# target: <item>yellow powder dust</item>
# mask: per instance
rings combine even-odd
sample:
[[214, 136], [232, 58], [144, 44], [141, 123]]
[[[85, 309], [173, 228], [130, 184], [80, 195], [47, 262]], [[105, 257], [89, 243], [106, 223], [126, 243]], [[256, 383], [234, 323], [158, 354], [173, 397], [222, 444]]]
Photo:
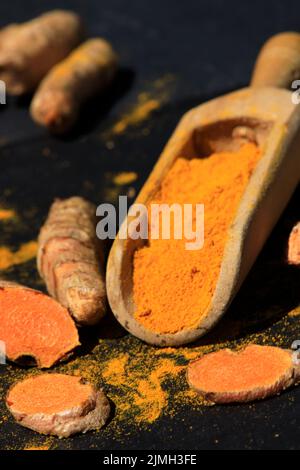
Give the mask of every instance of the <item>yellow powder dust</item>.
[[183, 404], [193, 410], [199, 411], [199, 408], [204, 407], [210, 407], [216, 405], [212, 402], [209, 402], [199, 395], [192, 389], [181, 391], [175, 393], [173, 406], [170, 411], [170, 416], [175, 416], [178, 411]]
[[67, 365], [63, 368], [66, 372], [81, 376], [92, 383], [99, 379], [100, 374], [106, 385], [110, 390], [109, 396], [115, 404], [118, 421], [133, 421], [137, 424], [144, 425], [149, 424], [159, 418], [168, 405], [169, 401], [169, 394], [163, 385], [168, 379], [172, 381], [184, 370], [185, 366], [176, 362], [176, 358], [160, 357], [153, 355], [150, 357], [145, 356], [146, 349], [142, 348], [136, 342], [136, 346], [132, 347], [130, 353], [121, 353], [106, 359], [105, 363], [84, 360], [84, 362], [76, 360], [71, 367]]
[[138, 176], [136, 172], [122, 172], [113, 177], [113, 183], [118, 186], [128, 185], [129, 184], [137, 180]]
[[[151, 202], [157, 204], [180, 205], [184, 214], [184, 204], [190, 204], [194, 209], [197, 204], [204, 204], [204, 248], [186, 250], [186, 238], [175, 239], [171, 231], [170, 239], [151, 239], [151, 219], [149, 223], [150, 238], [148, 245], [136, 251], [134, 258], [133, 289], [136, 308], [135, 317], [144, 327], [157, 333], [174, 333], [199, 326], [200, 321], [208, 312], [219, 274], [229, 228], [234, 218], [237, 209], [250, 177], [260, 157], [260, 152], [256, 145], [247, 143], [236, 152], [223, 152], [213, 154], [207, 158], [195, 158], [191, 160], [179, 158], [165, 177], [157, 194]], [[194, 223], [195, 208], [191, 219]]]
[[48, 437], [47, 439], [43, 438], [43, 442], [39, 442], [38, 439], [30, 440], [32, 441], [28, 442], [27, 443], [24, 447], [23, 450], [30, 451], [44, 451], [49, 450], [54, 440], [54, 438], [52, 437]]
[[4, 221], [8, 220], [13, 219], [16, 215], [15, 211], [11, 209], [0, 209], [0, 221]]
[[144, 121], [148, 120], [154, 111], [159, 109], [168, 99], [172, 91], [172, 87], [174, 82], [174, 76], [170, 74], [167, 74], [155, 80], [147, 86], [147, 90], [139, 93], [134, 104], [131, 107], [113, 126], [111, 130], [105, 133], [106, 137], [110, 135], [120, 135], [126, 132], [128, 128], [141, 125]]
[[35, 257], [37, 252], [37, 241], [30, 241], [30, 242], [23, 244], [17, 251], [13, 251], [6, 247], [0, 247], [0, 270], [4, 270], [14, 265], [24, 263]]
[[0, 147], [3, 147], [9, 143], [9, 140], [7, 138], [1, 137], [0, 138]]
[[174, 348], [170, 347], [166, 348], [162, 348], [154, 352], [154, 354], [161, 357], [163, 355], [166, 357], [176, 357], [179, 353], [184, 359], [188, 360], [191, 360], [196, 359], [205, 352], [209, 352], [209, 348], [208, 346], [207, 351], [203, 345], [201, 348], [201, 353], [199, 352], [199, 348], [188, 348], [184, 347], [180, 348]]
[[[152, 432], [154, 422], [158, 424], [161, 418], [171, 419], [175, 417], [187, 415], [193, 410], [198, 414], [200, 422], [202, 416], [212, 404], [199, 396], [187, 384], [185, 373], [189, 361], [208, 353], [226, 348], [239, 349], [250, 343], [273, 345], [280, 347], [290, 347], [292, 340], [299, 338], [299, 322], [289, 316], [287, 312], [279, 321], [275, 315], [274, 321], [277, 321], [275, 335], [272, 324], [266, 327], [262, 311], [258, 308], [240, 301], [238, 305], [237, 318], [231, 308], [216, 328], [195, 344], [189, 346], [158, 348], [143, 343], [129, 334], [122, 336], [114, 323], [105, 325], [105, 330], [109, 331], [108, 339], [99, 339], [98, 343], [89, 353], [70, 358], [69, 362], [56, 365], [54, 371], [79, 376], [96, 386], [102, 388], [112, 403], [113, 413], [107, 427], [95, 432], [95, 441], [105, 439], [126, 445], [128, 435], [138, 435], [140, 430]], [[8, 364], [6, 368], [6, 380], [5, 385], [0, 382], [0, 393], [4, 396], [6, 390], [14, 383], [30, 375], [40, 374], [39, 369], [24, 369]], [[29, 433], [26, 447], [45, 446], [45, 437], [37, 435], [34, 441]], [[11, 422], [8, 410], [3, 406], [0, 412], [2, 432], [9, 432], [6, 428], [6, 421]], [[231, 339], [230, 333], [235, 323], [239, 325], [235, 330], [239, 332], [237, 338]], [[60, 440], [53, 438], [49, 445], [53, 449], [60, 447]], [[261, 323], [256, 326], [257, 332], [253, 332], [253, 317]], [[258, 268], [260, 280], [261, 271], [265, 266], [265, 259]], [[16, 447], [12, 440], [10, 447]], [[72, 446], [72, 440], [68, 440]]]

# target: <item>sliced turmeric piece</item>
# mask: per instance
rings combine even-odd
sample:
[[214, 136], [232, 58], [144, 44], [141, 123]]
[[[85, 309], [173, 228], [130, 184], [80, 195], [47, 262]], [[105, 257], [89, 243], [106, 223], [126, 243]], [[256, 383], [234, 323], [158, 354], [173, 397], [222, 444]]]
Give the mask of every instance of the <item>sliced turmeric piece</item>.
[[7, 358], [15, 362], [30, 364], [34, 360], [38, 367], [45, 368], [51, 367], [56, 362], [66, 357], [74, 348], [80, 344], [76, 327], [67, 310], [53, 299], [38, 291], [16, 284], [4, 281], [0, 281], [0, 340], [4, 342], [6, 351]]
[[63, 61], [54, 67], [44, 79], [40, 85], [35, 95], [30, 108], [31, 115], [36, 123], [47, 128], [52, 132], [57, 133], [63, 133], [68, 131], [74, 124], [78, 118], [81, 106], [90, 98], [99, 93], [104, 91], [114, 78], [117, 67], [117, 56], [109, 43], [103, 39], [98, 38], [87, 41], [80, 46]]
[[80, 197], [73, 197], [68, 199], [55, 201], [51, 206], [48, 217], [40, 232], [38, 242], [38, 254], [37, 261], [40, 274], [45, 281], [49, 293], [67, 308], [78, 324], [89, 325], [97, 323], [104, 316], [106, 308], [106, 294], [104, 272], [104, 260], [102, 246], [96, 235], [96, 206]]
[[18, 423], [25, 427], [29, 428], [40, 433], [50, 435], [56, 435], [60, 437], [66, 437], [79, 432], [85, 432], [89, 430], [101, 428], [108, 419], [110, 412], [110, 405], [102, 390], [98, 390], [90, 384], [83, 381], [80, 377], [53, 373], [33, 376], [15, 384], [9, 391], [6, 398], [6, 405]]
[[298, 222], [293, 228], [290, 234], [288, 244], [288, 263], [294, 265], [300, 265], [300, 222]]
[[83, 29], [80, 17], [76, 14], [71, 12], [60, 10], [55, 10], [44, 14], [32, 20], [22, 24], [10, 25], [0, 31], [0, 79], [5, 82], [7, 91], [14, 95], [20, 95], [34, 90], [45, 75], [54, 65], [65, 58], [71, 51], [75, 47], [80, 43], [83, 38]]
[[241, 351], [236, 352], [229, 349], [225, 349], [212, 353], [206, 355], [190, 363], [187, 370], [187, 379], [190, 387], [207, 400], [218, 403], [247, 402], [265, 398], [279, 393], [296, 382], [299, 376], [299, 367], [293, 361], [292, 352], [276, 347], [251, 344]]

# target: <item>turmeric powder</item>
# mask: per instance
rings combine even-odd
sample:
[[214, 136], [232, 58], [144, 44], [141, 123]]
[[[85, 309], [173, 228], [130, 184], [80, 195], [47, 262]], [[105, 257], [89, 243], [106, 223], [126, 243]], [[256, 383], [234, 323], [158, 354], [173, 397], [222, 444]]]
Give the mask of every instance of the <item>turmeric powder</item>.
[[6, 221], [14, 218], [16, 215], [14, 211], [15, 210], [9, 209], [4, 209], [0, 208], [0, 221]]
[[73, 126], [79, 115], [81, 106], [90, 98], [105, 90], [111, 83], [115, 76], [117, 68], [117, 56], [110, 44], [102, 38], [94, 38], [85, 42], [76, 49], [64, 60], [58, 64], [49, 72], [41, 83], [33, 99], [30, 109], [31, 115], [37, 124], [46, 127], [51, 131], [55, 133], [63, 133], [68, 131]]
[[18, 423], [25, 427], [44, 434], [51, 435], [56, 435], [60, 437], [68, 437], [73, 434], [94, 429], [100, 429], [106, 422], [110, 413], [110, 404], [102, 390], [97, 388], [78, 377], [62, 374], [53, 373], [49, 374], [43, 374], [27, 378], [17, 383], [10, 389], [6, 398], [6, 405]]
[[57, 200], [52, 204], [48, 217], [39, 234], [37, 259], [38, 269], [47, 286], [48, 292], [67, 308], [78, 324], [83, 325], [91, 325], [100, 321], [106, 312], [106, 297], [104, 273], [104, 256], [101, 241], [97, 239], [95, 228], [96, 207], [88, 201], [80, 197], [73, 197], [63, 200]]
[[163, 181], [161, 187], [151, 203], [184, 204], [204, 203], [205, 210], [204, 247], [200, 250], [185, 250], [185, 239], [149, 239], [149, 245], [137, 250], [134, 257], [133, 287], [134, 301], [136, 306], [135, 317], [145, 327], [157, 333], [173, 333], [198, 326], [200, 320], [207, 314], [216, 287], [229, 228], [233, 220], [242, 196], [251, 175], [260, 157], [260, 151], [254, 143], [246, 143], [236, 152], [226, 152], [216, 153], [207, 158], [189, 160], [179, 157]]
[[[115, 407], [115, 414], [107, 427], [93, 434], [95, 446], [113, 442], [115, 446], [128, 445], [128, 440], [132, 439], [141, 432], [150, 433], [160, 424], [160, 420], [177, 423], [180, 417], [190, 414], [192, 409], [200, 417], [205, 413], [204, 406], [213, 406], [213, 402], [208, 402], [195, 391], [189, 389], [184, 376], [188, 362], [225, 348], [237, 350], [243, 349], [250, 343], [265, 345], [275, 345], [284, 348], [291, 346], [291, 338], [299, 338], [300, 324], [286, 312], [279, 320], [276, 314], [276, 333], [271, 321], [266, 328], [265, 318], [271, 305], [275, 305], [274, 295], [264, 283], [262, 287], [269, 307], [262, 309], [261, 303], [251, 303], [244, 298], [237, 301], [236, 307], [230, 310], [220, 326], [211, 333], [205, 342], [201, 341], [196, 347], [155, 348], [141, 342], [131, 335], [120, 336], [121, 329], [112, 319], [105, 324], [105, 330], [110, 334], [103, 339], [99, 338], [98, 344], [85, 354], [74, 355], [69, 361], [58, 363], [54, 372], [79, 376], [93, 385], [104, 389]], [[0, 422], [2, 433], [12, 437], [4, 442], [4, 448], [9, 450], [48, 444], [51, 449], [72, 448], [72, 441], [41, 437], [30, 433], [25, 433], [20, 441], [17, 428], [13, 429], [3, 406], [0, 412]], [[0, 391], [4, 397], [7, 387], [28, 377], [28, 370], [8, 364], [5, 368], [0, 386]], [[257, 263], [252, 272], [258, 284], [262, 277], [267, 275], [276, 255], [277, 245], [267, 253], [267, 257]], [[281, 271], [273, 273], [280, 284]], [[297, 286], [297, 277], [292, 279], [292, 286]], [[39, 370], [31, 370], [30, 375], [36, 375]], [[145, 391], [152, 386], [151, 395]], [[246, 287], [249, 296], [252, 290]], [[255, 322], [257, 332], [252, 328]], [[294, 406], [291, 400], [289, 407]]]
[[23, 244], [20, 247], [17, 251], [13, 251], [7, 247], [0, 247], [0, 270], [5, 270], [9, 268], [14, 265], [22, 264], [28, 261], [36, 256], [37, 248], [37, 242], [33, 240]]
[[29, 364], [28, 360], [30, 359], [30, 363], [35, 362], [40, 368], [48, 368], [60, 360], [67, 357], [71, 352], [76, 347], [80, 344], [77, 330], [73, 321], [70, 317], [67, 310], [53, 299], [38, 291], [16, 284], [0, 280], [0, 310], [1, 314], [0, 333], [0, 340], [4, 342], [6, 350], [5, 352], [8, 359], [12, 361], [21, 363], [25, 362]]

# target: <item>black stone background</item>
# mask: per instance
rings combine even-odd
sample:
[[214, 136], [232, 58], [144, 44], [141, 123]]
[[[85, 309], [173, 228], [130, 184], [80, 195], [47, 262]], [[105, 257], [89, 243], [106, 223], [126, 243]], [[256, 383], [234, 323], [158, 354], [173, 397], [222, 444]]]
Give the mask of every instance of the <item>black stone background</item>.
[[[75, 132], [65, 140], [51, 137], [33, 124], [28, 115], [27, 98], [19, 100], [9, 98], [7, 106], [0, 106], [0, 194], [2, 199], [20, 212], [35, 207], [36, 215], [26, 233], [28, 240], [37, 234], [40, 223], [55, 196], [67, 196], [78, 193], [99, 203], [103, 198], [105, 183], [102, 173], [112, 171], [136, 171], [139, 175], [136, 190], [142, 185], [180, 116], [188, 109], [211, 98], [247, 85], [258, 49], [264, 40], [274, 33], [285, 30], [300, 30], [300, 9], [298, 0], [278, 1], [186, 0], [182, 1], [160, 0], [91, 0], [71, 1], [12, 0], [0, 2], [0, 26], [15, 21], [23, 21], [54, 7], [71, 8], [83, 15], [90, 35], [102, 35], [111, 40], [121, 57], [122, 70], [111, 94], [105, 99], [95, 100], [84, 114]], [[200, 414], [189, 409], [171, 419], [166, 417], [153, 424], [150, 431], [146, 430], [119, 442], [101, 435], [97, 437], [92, 433], [73, 439], [68, 448], [83, 449], [94, 447], [104, 449], [269, 449], [299, 449], [300, 388], [254, 406], [211, 407]], [[114, 149], [109, 151], [98, 136], [115, 121], [133, 102], [138, 92], [145, 90], [145, 84], [166, 74], [174, 74], [175, 88], [169, 101], [152, 116], [150, 135], [128, 134], [118, 137]], [[0, 432], [0, 446], [7, 449], [18, 434], [22, 437], [27, 431], [10, 422]], [[13, 241], [7, 233], [1, 234], [1, 243], [18, 246], [24, 239], [24, 231], [20, 240], [15, 234]], [[293, 199], [290, 220], [299, 217], [299, 191]], [[41, 157], [43, 147], [50, 147], [55, 156], [53, 160]], [[17, 269], [18, 280], [25, 280], [27, 276]], [[92, 181], [95, 188], [85, 187], [84, 180]], [[1, 380], [5, 380], [5, 374], [2, 370]]]

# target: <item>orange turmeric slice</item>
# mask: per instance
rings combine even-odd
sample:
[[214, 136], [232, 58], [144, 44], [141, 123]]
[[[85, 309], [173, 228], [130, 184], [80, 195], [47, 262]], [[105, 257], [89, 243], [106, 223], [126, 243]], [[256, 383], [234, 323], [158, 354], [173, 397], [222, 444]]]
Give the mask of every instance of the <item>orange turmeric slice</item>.
[[37, 262], [40, 275], [45, 281], [49, 294], [57, 299], [62, 305], [66, 307], [77, 323], [81, 325], [92, 325], [100, 321], [106, 312], [106, 295], [104, 267], [103, 245], [96, 235], [96, 207], [91, 203], [80, 197], [73, 197], [63, 200], [56, 200], [51, 206], [48, 217], [39, 234]]
[[72, 12], [61, 10], [53, 10], [25, 23], [10, 25], [0, 31], [0, 79], [5, 82], [7, 91], [13, 95], [19, 95], [33, 91], [48, 71], [56, 64], [65, 58], [81, 41], [84, 35], [82, 22], [80, 17], [76, 14]]
[[135, 251], [133, 265], [133, 293], [135, 308], [134, 318], [145, 328], [157, 334], [173, 334], [198, 327], [207, 316], [217, 284], [230, 228], [233, 222], [245, 189], [261, 155], [260, 149], [254, 143], [246, 143], [236, 152], [219, 152], [211, 154], [208, 158], [196, 158], [189, 160], [178, 158], [165, 177], [159, 189], [149, 204], [179, 204], [184, 211], [184, 204], [192, 204], [193, 210], [191, 221], [195, 218], [194, 204], [203, 203], [205, 208], [204, 223], [204, 245], [202, 249], [186, 250], [186, 238], [176, 239], [172, 233], [170, 239], [163, 239], [160, 234], [158, 239], [151, 238], [151, 216], [149, 220], [149, 243]]
[[16, 284], [0, 281], [0, 340], [4, 342], [7, 358], [15, 362], [31, 363], [34, 361], [40, 368], [47, 368], [68, 355], [79, 343], [78, 333], [75, 325], [67, 310], [54, 300], [41, 292]]
[[85, 432], [89, 430], [101, 428], [107, 420], [110, 412], [110, 405], [104, 393], [100, 390], [96, 390], [94, 386], [85, 382], [79, 377], [53, 373], [54, 374], [44, 374], [28, 378], [14, 385], [9, 391], [6, 400], [6, 405], [18, 423], [28, 428], [44, 434], [56, 435], [60, 437], [67, 437], [78, 432]]
[[187, 372], [187, 379], [190, 386], [207, 400], [217, 403], [246, 402], [265, 398], [277, 394], [296, 382], [299, 375], [299, 367], [293, 363], [293, 357], [291, 351], [271, 346], [261, 346], [252, 344], [247, 346], [244, 350], [236, 352], [229, 349], [225, 349], [205, 355], [189, 364]]

